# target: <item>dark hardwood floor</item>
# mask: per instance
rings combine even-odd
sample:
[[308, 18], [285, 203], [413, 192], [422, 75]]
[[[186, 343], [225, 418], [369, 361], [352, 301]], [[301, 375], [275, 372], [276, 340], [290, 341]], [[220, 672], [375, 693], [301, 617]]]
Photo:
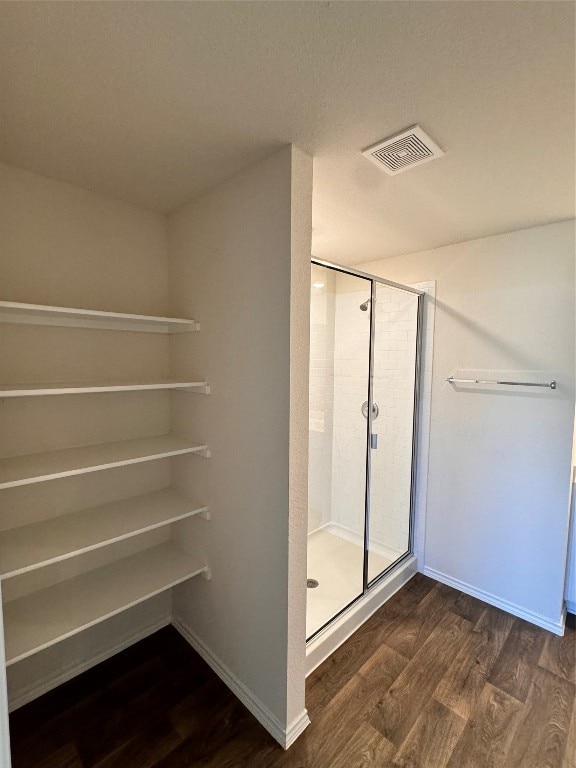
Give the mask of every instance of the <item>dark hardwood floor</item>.
[[288, 752], [284, 752], [173, 629], [165, 629], [12, 714], [11, 720], [14, 768], [336, 768], [576, 768], [576, 630], [572, 621], [563, 638], [558, 637], [418, 574], [307, 680], [307, 702], [312, 724]]

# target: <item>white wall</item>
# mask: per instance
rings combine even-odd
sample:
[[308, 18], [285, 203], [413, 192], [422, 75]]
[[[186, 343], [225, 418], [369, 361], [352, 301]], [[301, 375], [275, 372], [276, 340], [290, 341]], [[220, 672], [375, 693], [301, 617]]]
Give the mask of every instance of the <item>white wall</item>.
[[291, 201], [290, 335], [289, 476], [289, 515], [285, 529], [288, 540], [288, 580], [286, 589], [288, 600], [287, 627], [287, 706], [285, 746], [290, 746], [310, 722], [305, 706], [306, 652], [301, 639], [306, 636], [307, 519], [308, 509], [308, 453], [310, 342], [310, 264], [312, 229], [312, 196], [313, 164], [312, 157], [291, 146]]
[[165, 313], [167, 297], [167, 265], [165, 216], [12, 166], [0, 164], [2, 259], [0, 263], [0, 283], [3, 295], [9, 295], [13, 301], [159, 315]]
[[[560, 630], [568, 527], [568, 509], [574, 404], [574, 223], [569, 221], [366, 264], [363, 269], [401, 283], [437, 280], [431, 433], [424, 571], [556, 631]], [[450, 374], [472, 375], [481, 371], [543, 381], [555, 378], [559, 383], [557, 391], [476, 387], [455, 388], [445, 381]]]
[[214, 578], [208, 583], [182, 585], [176, 594], [175, 615], [186, 632], [278, 739], [289, 730], [288, 739], [307, 723], [304, 706], [306, 533], [309, 337], [309, 268], [311, 225], [311, 159], [288, 147], [176, 211], [169, 219], [172, 313], [198, 318], [202, 329], [193, 339], [181, 338], [174, 348], [174, 371], [179, 371], [189, 358], [211, 384], [209, 398], [191, 398], [174, 409], [175, 425], [209, 443], [213, 457], [199, 468], [176, 462], [175, 481], [208, 504], [213, 518], [202, 530], [200, 544], [208, 556]]

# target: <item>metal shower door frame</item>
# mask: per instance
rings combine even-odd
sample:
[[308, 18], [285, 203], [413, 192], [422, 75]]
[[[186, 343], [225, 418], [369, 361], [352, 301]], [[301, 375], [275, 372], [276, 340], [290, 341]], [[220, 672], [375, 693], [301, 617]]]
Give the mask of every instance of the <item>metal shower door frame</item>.
[[[369, 377], [368, 394], [368, 410], [366, 448], [366, 480], [365, 503], [364, 546], [363, 596], [376, 585], [394, 568], [414, 553], [414, 526], [416, 491], [418, 442], [419, 404], [421, 350], [424, 300], [424, 292], [374, 276], [372, 277], [371, 306]], [[414, 383], [412, 419], [411, 467], [408, 545], [407, 551], [371, 580], [368, 576], [372, 489], [372, 453], [371, 444], [373, 417], [374, 366], [376, 352], [375, 347], [376, 336], [375, 329], [377, 306], [376, 296], [377, 284], [383, 284], [392, 288], [417, 295], [417, 324], [415, 344]]]

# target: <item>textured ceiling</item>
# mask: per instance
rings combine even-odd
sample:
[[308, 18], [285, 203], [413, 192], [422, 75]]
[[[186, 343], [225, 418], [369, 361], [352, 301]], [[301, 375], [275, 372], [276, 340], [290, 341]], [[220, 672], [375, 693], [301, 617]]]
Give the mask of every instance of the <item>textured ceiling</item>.
[[[3, 161], [152, 208], [167, 211], [291, 141], [315, 157], [314, 256], [346, 263], [365, 261], [531, 226], [574, 216], [574, 4], [570, 2], [438, 2], [0, 2], [0, 157]], [[358, 153], [363, 147], [417, 122], [447, 151], [443, 158], [390, 178]]]

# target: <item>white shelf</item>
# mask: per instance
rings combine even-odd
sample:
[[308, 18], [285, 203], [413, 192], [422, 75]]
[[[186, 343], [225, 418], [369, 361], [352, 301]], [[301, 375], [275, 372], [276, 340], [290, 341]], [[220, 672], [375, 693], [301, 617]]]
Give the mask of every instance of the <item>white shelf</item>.
[[4, 603], [4, 614], [6, 664], [10, 665], [80, 632], [201, 573], [209, 574], [207, 566], [196, 562], [172, 544], [164, 544], [123, 559], [18, 599]]
[[53, 382], [22, 384], [0, 384], [0, 397], [15, 397], [97, 393], [116, 392], [122, 392], [146, 390], [175, 390], [186, 389], [199, 392], [208, 393], [210, 389], [206, 381], [157, 380], [159, 381], [135, 382], [90, 382], [86, 381], [70, 382]]
[[48, 452], [16, 456], [0, 459], [0, 489], [13, 487], [81, 474], [188, 453], [198, 453], [208, 457], [208, 447], [204, 444], [197, 444], [183, 438], [168, 434], [163, 435], [66, 449]]
[[207, 507], [196, 504], [172, 488], [162, 490], [91, 508], [43, 521], [0, 532], [0, 578], [5, 579], [46, 566], [198, 514], [208, 517]]
[[121, 313], [64, 307], [59, 307], [4, 301], [0, 301], [0, 322], [11, 323], [41, 325], [50, 325], [145, 332], [158, 333], [179, 333], [199, 330], [199, 325], [195, 320]]

